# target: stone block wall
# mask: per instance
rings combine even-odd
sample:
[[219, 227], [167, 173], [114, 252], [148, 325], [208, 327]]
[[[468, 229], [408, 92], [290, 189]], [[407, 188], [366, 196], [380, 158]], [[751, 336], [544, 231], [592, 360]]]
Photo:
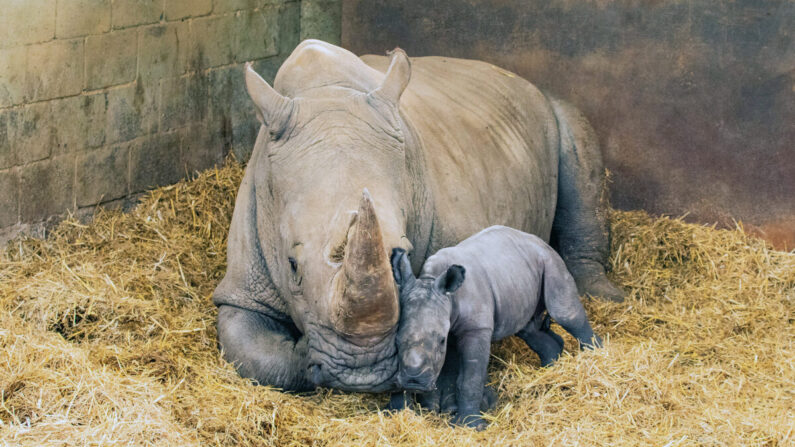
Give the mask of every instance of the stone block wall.
[[68, 212], [88, 214], [98, 205], [121, 206], [148, 188], [173, 183], [193, 172], [213, 166], [231, 152], [244, 161], [249, 156], [257, 131], [257, 121], [244, 87], [242, 65], [249, 60], [266, 79], [271, 80], [284, 59], [303, 38], [315, 38], [340, 43], [341, 0], [0, 0], [0, 243], [22, 230], [40, 235], [47, 224]]

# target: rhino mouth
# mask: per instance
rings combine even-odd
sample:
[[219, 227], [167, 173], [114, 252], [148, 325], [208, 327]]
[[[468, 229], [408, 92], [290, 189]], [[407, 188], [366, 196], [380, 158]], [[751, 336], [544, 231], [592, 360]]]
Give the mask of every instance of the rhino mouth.
[[376, 341], [370, 340], [362, 346], [337, 333], [333, 329], [312, 324], [307, 331], [309, 354], [309, 364], [306, 377], [317, 386], [327, 387], [354, 392], [384, 392], [396, 389], [396, 377], [398, 369], [397, 348], [395, 342], [395, 334], [393, 330]]

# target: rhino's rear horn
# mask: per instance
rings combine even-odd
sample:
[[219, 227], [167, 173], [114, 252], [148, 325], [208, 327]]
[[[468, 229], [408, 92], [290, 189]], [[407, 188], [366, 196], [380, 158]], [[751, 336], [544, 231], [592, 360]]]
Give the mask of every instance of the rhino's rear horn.
[[350, 233], [343, 262], [343, 288], [334, 305], [336, 330], [343, 334], [353, 336], [374, 336], [384, 334], [395, 327], [399, 318], [398, 296], [389, 261], [389, 255], [384, 245], [381, 231], [375, 211], [373, 200], [366, 188], [361, 199], [356, 220]]

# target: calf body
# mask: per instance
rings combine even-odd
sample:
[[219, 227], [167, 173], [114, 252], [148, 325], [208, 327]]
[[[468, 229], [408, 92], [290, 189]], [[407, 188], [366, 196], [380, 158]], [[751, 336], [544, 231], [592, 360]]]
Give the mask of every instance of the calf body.
[[[540, 238], [508, 227], [492, 226], [453, 247], [442, 249], [426, 260], [418, 279], [413, 276], [406, 254], [397, 248], [392, 255], [393, 272], [400, 289], [401, 311], [398, 339], [399, 363], [398, 384], [405, 389], [432, 393], [440, 376], [439, 388], [453, 385], [447, 381], [455, 380], [457, 416], [457, 422], [481, 428], [485, 425], [480, 414], [490, 352], [490, 343], [517, 334], [538, 354], [543, 365], [549, 365], [558, 357], [563, 347], [563, 340], [549, 328], [549, 316], [575, 337], [584, 348], [599, 345], [602, 341], [593, 333], [578, 295], [576, 284], [560, 256]], [[445, 358], [449, 343], [451, 355]]]

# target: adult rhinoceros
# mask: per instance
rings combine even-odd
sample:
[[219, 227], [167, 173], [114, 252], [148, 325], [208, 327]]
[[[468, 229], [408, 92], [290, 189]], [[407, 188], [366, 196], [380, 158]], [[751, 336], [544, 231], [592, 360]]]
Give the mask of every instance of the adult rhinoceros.
[[438, 57], [409, 58], [399, 49], [390, 56], [357, 56], [341, 48], [310, 39], [300, 44], [277, 72], [273, 89], [248, 65], [244, 79], [262, 124], [237, 197], [228, 243], [228, 271], [212, 297], [218, 308], [218, 337], [226, 359], [235, 364], [240, 374], [283, 389], [298, 390], [323, 385], [347, 390], [376, 392], [391, 389], [396, 368], [394, 336], [399, 315], [398, 298], [389, 263], [389, 254], [396, 246], [412, 253], [415, 272], [439, 248], [454, 245], [485, 227], [500, 223], [553, 240], [583, 293], [620, 300], [622, 294], [605, 277], [608, 236], [602, 199], [604, 178], [601, 157], [592, 128], [575, 109], [546, 95], [524, 79], [485, 62]]

